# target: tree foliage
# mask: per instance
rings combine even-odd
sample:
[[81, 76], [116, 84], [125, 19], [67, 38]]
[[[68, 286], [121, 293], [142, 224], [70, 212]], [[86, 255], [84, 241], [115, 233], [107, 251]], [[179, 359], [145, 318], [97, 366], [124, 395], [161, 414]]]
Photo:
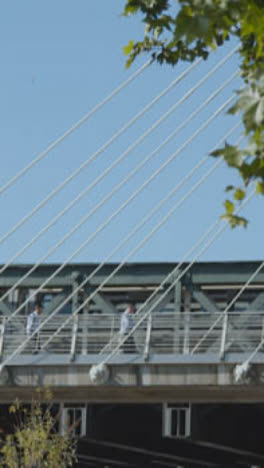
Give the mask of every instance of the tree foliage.
[[223, 157], [228, 165], [236, 169], [241, 178], [241, 187], [226, 187], [232, 199], [226, 200], [225, 205], [226, 211], [225, 215], [232, 227], [241, 224], [247, 224], [245, 219], [235, 215], [235, 205], [245, 198], [247, 189], [250, 182], [255, 182], [256, 193], [264, 194], [264, 0], [126, 0], [124, 11], [125, 16], [140, 14], [145, 25], [145, 34], [142, 40], [136, 42], [132, 40], [124, 49], [124, 53], [128, 55], [127, 66], [131, 65], [138, 55], [147, 52], [151, 54], [153, 60], [161, 64], [166, 63], [175, 66], [179, 60], [192, 62], [198, 57], [207, 58], [211, 51], [222, 45], [233, 37], [238, 41], [239, 47], [241, 77], [244, 81], [244, 88], [238, 91], [235, 103], [228, 112], [232, 114], [241, 114], [244, 130], [247, 142], [243, 148], [226, 144], [226, 146], [212, 153], [213, 157]]
[[31, 468], [56, 467], [65, 468], [73, 465], [75, 457], [75, 449], [73, 441], [70, 437], [61, 437], [55, 430], [56, 419], [51, 414], [49, 406], [43, 411], [43, 396], [45, 400], [50, 399], [49, 393], [45, 390], [45, 394], [40, 390], [37, 395], [37, 399], [32, 401], [31, 408], [29, 409], [17, 400], [9, 407], [10, 417], [15, 420], [13, 431], [9, 434], [5, 436], [0, 449], [0, 467], [7, 468]]

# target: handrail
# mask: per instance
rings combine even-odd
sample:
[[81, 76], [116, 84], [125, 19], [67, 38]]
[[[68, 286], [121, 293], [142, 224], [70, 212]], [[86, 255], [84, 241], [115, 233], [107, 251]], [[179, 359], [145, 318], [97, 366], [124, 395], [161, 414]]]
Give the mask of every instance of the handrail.
[[[190, 312], [178, 314], [174, 312], [156, 312], [152, 314], [151, 320], [144, 320], [133, 336], [135, 344], [133, 353], [141, 354], [147, 360], [150, 354], [196, 354], [217, 353], [223, 360], [227, 353], [250, 352], [256, 347], [263, 337], [264, 311], [245, 312], [253, 320], [241, 321], [242, 312], [227, 312], [224, 319], [220, 312]], [[71, 320], [49, 344], [49, 348], [38, 352], [50, 352], [56, 354], [69, 354], [69, 361], [73, 361], [76, 355], [82, 354], [84, 339], [87, 347], [86, 354], [99, 354], [103, 348], [105, 353], [110, 353], [116, 344], [115, 340], [119, 340], [119, 316], [115, 314], [81, 314]], [[0, 344], [0, 356], [10, 354], [25, 337], [26, 331], [26, 317], [20, 316], [5, 325], [5, 317], [1, 315]], [[65, 320], [65, 313], [52, 318], [38, 335], [38, 344], [44, 343], [54, 331], [58, 329]], [[24, 350], [22, 354], [30, 354], [35, 351], [36, 340], [32, 339]], [[131, 342], [122, 346], [120, 353], [130, 353]], [[210, 333], [206, 335], [212, 325], [219, 318], [218, 323]], [[21, 322], [24, 317], [25, 328], [21, 327]], [[205, 339], [201, 343], [201, 338], [207, 335]]]

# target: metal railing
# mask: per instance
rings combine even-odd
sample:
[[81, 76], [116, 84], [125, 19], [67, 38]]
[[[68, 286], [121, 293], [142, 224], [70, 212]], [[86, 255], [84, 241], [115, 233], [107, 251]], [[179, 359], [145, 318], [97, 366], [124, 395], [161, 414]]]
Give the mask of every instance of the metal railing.
[[[196, 313], [187, 311], [180, 313], [154, 313], [141, 323], [134, 333], [120, 348], [119, 353], [130, 353], [143, 354], [147, 359], [150, 354], [190, 354], [218, 353], [222, 357], [226, 352], [231, 353], [252, 352], [264, 337], [264, 312], [232, 312], [225, 314], [217, 312], [213, 313], [202, 312]], [[31, 340], [23, 349], [22, 354], [30, 354], [37, 351], [58, 354], [68, 354], [72, 356], [79, 354], [83, 355], [108, 353], [115, 349], [123, 337], [119, 334], [120, 316], [116, 314], [88, 314], [73, 316], [72, 320], [50, 341], [50, 337], [61, 327], [68, 316], [61, 314], [51, 319], [36, 337]], [[2, 316], [0, 320], [0, 355], [9, 356], [26, 337], [26, 318], [21, 316], [6, 324], [6, 318]], [[135, 323], [139, 317], [135, 317]]]

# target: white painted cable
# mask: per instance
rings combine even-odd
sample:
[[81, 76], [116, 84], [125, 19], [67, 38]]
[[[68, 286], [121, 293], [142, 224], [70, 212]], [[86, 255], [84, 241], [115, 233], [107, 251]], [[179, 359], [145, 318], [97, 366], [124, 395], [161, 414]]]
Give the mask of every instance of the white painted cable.
[[231, 307], [234, 304], [244, 291], [251, 283], [261, 270], [263, 269], [264, 265], [264, 260], [255, 271], [240, 289], [238, 292], [230, 302], [226, 308], [223, 312], [224, 313], [228, 312], [228, 311]]
[[[78, 247], [71, 256], [66, 259], [55, 271], [50, 277], [45, 280], [39, 288], [32, 294], [9, 316], [7, 320], [11, 320], [36, 294], [68, 264], [89, 242], [95, 238], [97, 234], [103, 230], [119, 213], [130, 201], [136, 197], [139, 192], [157, 176], [158, 176], [163, 169], [168, 166], [170, 162], [188, 146], [212, 121], [227, 107], [234, 98], [233, 96], [223, 103], [214, 114], [210, 117], [194, 132], [192, 136], [187, 139], [182, 146], [165, 161], [152, 175], [149, 179], [142, 184], [140, 188], [133, 193], [126, 202], [121, 205], [116, 211], [109, 216], [107, 220], [98, 227], [94, 233], [89, 236], [87, 240]], [[44, 262], [51, 254], [55, 250], [60, 246], [61, 241], [58, 242], [45, 256], [41, 258], [40, 263]], [[23, 276], [23, 280], [27, 278], [35, 268], [35, 265]], [[6, 292], [1, 298], [2, 301], [15, 287], [15, 284], [11, 289]]]
[[210, 327], [205, 333], [203, 336], [193, 348], [190, 354], [194, 354], [207, 337], [209, 336], [216, 326], [223, 318], [234, 303], [235, 303], [242, 293], [246, 288], [253, 280], [258, 273], [262, 268], [264, 265], [264, 261], [262, 267], [262, 263], [245, 283], [234, 297], [226, 307], [218, 316], [214, 322]]
[[[137, 323], [125, 338], [120, 343], [110, 355], [103, 361], [103, 365], [104, 364], [109, 361], [118, 350], [122, 346], [126, 340], [152, 311], [161, 301], [169, 291], [181, 278], [191, 267], [195, 262], [209, 247], [220, 234], [225, 230], [227, 226], [227, 221], [226, 224], [222, 226], [199, 252], [194, 258], [187, 268], [174, 280], [170, 287], [165, 292], [151, 308]], [[0, 367], [0, 373], [5, 365], [13, 359], [26, 345], [30, 340], [30, 338], [28, 338], [9, 356], [5, 360]], [[56, 313], [56, 308], [51, 315], [43, 322], [40, 325], [36, 331], [32, 334], [34, 335], [40, 331], [44, 326]], [[253, 196], [255, 192], [252, 192], [241, 204], [235, 212], [238, 213], [248, 202]], [[166, 278], [164, 281], [168, 282], [168, 280], [171, 276], [175, 274], [176, 270], [179, 266], [179, 264]], [[80, 307], [81, 308], [87, 303], [96, 292], [93, 292]], [[214, 228], [215, 223], [207, 231], [207, 235], [211, 230], [213, 226]], [[156, 290], [157, 293], [161, 288], [162, 283]], [[75, 314], [77, 314], [79, 310], [75, 310]], [[100, 288], [103, 287], [101, 283]], [[112, 277], [111, 273], [110, 277]], [[204, 238], [204, 236], [201, 237]]]
[[[100, 285], [76, 310], [73, 314], [76, 314], [85, 306], [87, 302], [91, 300], [101, 289], [124, 265], [129, 259], [132, 256], [164, 225], [172, 215], [197, 188], [214, 172], [221, 163], [223, 159], [218, 159], [213, 166], [192, 188], [189, 192], [178, 201], [168, 213], [151, 231], [135, 248], [131, 251], [113, 271]], [[73, 316], [69, 316], [65, 321], [58, 329], [58, 330], [51, 335], [42, 347], [43, 350], [56, 335], [73, 319]], [[57, 313], [69, 300], [73, 295], [77, 293], [79, 289], [83, 288], [88, 281], [87, 277], [75, 290], [75, 291], [65, 299], [64, 303], [62, 303], [58, 306], [57, 310], [52, 313]], [[202, 164], [204, 164], [204, 160]]]
[[[175, 104], [158, 120], [132, 145], [113, 163], [85, 189], [73, 200], [57, 215], [35, 236], [21, 249], [6, 262], [0, 270], [1, 275], [11, 264], [31, 247], [41, 236], [65, 214], [69, 210], [93, 188], [122, 160], [151, 132], [162, 122], [181, 104], [189, 97], [190, 90], [182, 99]], [[125, 178], [88, 213], [74, 229], [71, 235], [85, 222], [89, 219], [92, 214], [104, 204], [137, 172], [167, 144], [196, 116], [227, 86], [231, 83], [234, 78], [238, 76], [238, 72], [235, 72], [214, 92], [180, 125], [149, 155], [134, 169], [130, 173], [130, 174]], [[195, 86], [196, 90], [201, 85], [201, 81]], [[39, 266], [39, 262], [35, 264], [35, 269]]]
[[259, 344], [256, 348], [251, 354], [248, 359], [245, 360], [241, 365], [241, 367], [246, 367], [248, 370], [248, 367], [250, 363], [254, 358], [263, 346], [264, 344], [264, 339], [262, 339]]
[[[164, 120], [180, 105], [187, 99], [205, 82], [235, 54], [238, 49], [236, 46], [232, 51], [228, 54], [209, 72], [199, 81], [197, 85], [192, 88], [185, 95], [174, 107], [172, 106], [171, 110], [164, 116]], [[36, 213], [52, 198], [64, 187], [64, 185], [60, 185], [43, 200], [27, 215], [23, 218], [0, 239], [0, 244], [4, 241]], [[59, 217], [60, 217], [88, 192], [84, 191], [72, 202], [72, 205], [66, 208]], [[128, 152], [132, 151], [137, 144], [139, 144], [142, 140], [139, 140], [135, 146], [131, 148]], [[53, 225], [56, 221], [54, 217], [54, 223], [52, 222], [47, 229]], [[144, 134], [143, 139], [149, 134]], [[78, 172], [73, 176], [76, 177], [79, 172]], [[17, 256], [22, 255], [23, 251], [22, 253], [17, 254]], [[64, 182], [68, 183], [67, 178]], [[158, 126], [163, 120], [158, 123], [157, 121]], [[150, 132], [154, 130], [153, 126]], [[12, 258], [11, 262], [14, 260]]]
[[[113, 271], [100, 285], [94, 292], [90, 294], [88, 298], [77, 308], [73, 315], [72, 315], [66, 319], [62, 326], [52, 335], [47, 340], [42, 347], [43, 350], [55, 336], [59, 333], [61, 329], [65, 327], [73, 318], [85, 305], [89, 301], [90, 301], [97, 292], [118, 272], [131, 256], [132, 256], [161, 228], [172, 215], [178, 207], [182, 205], [185, 200], [200, 186], [219, 165], [222, 162], [223, 158], [219, 158], [210, 169], [192, 188], [184, 197], [171, 208], [166, 216], [152, 229], [150, 233], [142, 239], [138, 245], [134, 248], [130, 252], [125, 258]], [[0, 372], [6, 364], [11, 360], [23, 349], [36, 333], [38, 333], [53, 317], [64, 304], [62, 303], [46, 318], [32, 334], [31, 336], [26, 338], [11, 355], [7, 357], [5, 361], [0, 365]], [[66, 303], [70, 299], [71, 295], [66, 298]], [[77, 293], [77, 287], [72, 294], [72, 295]], [[82, 287], [84, 286], [83, 282], [78, 288]], [[86, 278], [85, 282], [88, 282], [88, 278]]]
[[[253, 280], [257, 275], [264, 267], [264, 261], [263, 261], [245, 284], [233, 299], [230, 304], [229, 309], [246, 288]], [[239, 366], [242, 368], [244, 367], [247, 371], [249, 365], [252, 360], [263, 346], [264, 344], [264, 339], [262, 339], [256, 348], [251, 354], [244, 362], [244, 363]]]
[[101, 108], [121, 91], [131, 82], [143, 72], [150, 64], [153, 60], [148, 60], [126, 80], [105, 98], [100, 102], [90, 111], [85, 115], [78, 121], [69, 129], [62, 135], [58, 138], [26, 166], [19, 172], [14, 176], [4, 185], [0, 189], [0, 196], [19, 179], [24, 175], [39, 162], [50, 152], [63, 141], [71, 134], [80, 127], [86, 122]]
[[[141, 311], [152, 299], [173, 277], [179, 270], [190, 254], [197, 249], [220, 222], [219, 219], [211, 225], [200, 239], [197, 244], [190, 249], [184, 257], [180, 264], [177, 265], [167, 276], [138, 310], [136, 315], [138, 315]], [[90, 294], [88, 298], [78, 307], [72, 316], [68, 317], [55, 333], [46, 341], [42, 347], [43, 350], [49, 343], [78, 313], [103, 287], [120, 269], [126, 262], [128, 258], [126, 256], [126, 259], [114, 269], [112, 273], [104, 280], [94, 292]], [[228, 225], [224, 225], [221, 229], [221, 232], [218, 231], [213, 237], [199, 253], [198, 257], [210, 246], [215, 239]], [[174, 283], [174, 286], [181, 278], [191, 267], [195, 262], [197, 258], [196, 256], [191, 263], [177, 279]], [[67, 303], [70, 298], [70, 295], [65, 302], [65, 303], [57, 307], [45, 322], [43, 325], [58, 312], [59, 309]], [[77, 289], [83, 288], [85, 284], [91, 279], [90, 275], [72, 294], [72, 296], [77, 293]], [[236, 211], [239, 212], [254, 194], [253, 192]], [[171, 288], [170, 287], [159, 300], [159, 303], [164, 298]], [[220, 159], [214, 165], [219, 165], [223, 158]], [[126, 340], [119, 344], [121, 346]], [[147, 314], [152, 312], [152, 308]], [[156, 302], [154, 308], [158, 305]], [[190, 190], [189, 194], [194, 190]], [[105, 364], [104, 360], [101, 364]], [[132, 255], [136, 252], [133, 251]], [[91, 273], [95, 275], [95, 272]], [[102, 350], [100, 354], [104, 351]]]
[[96, 151], [74, 171], [46, 197], [27, 215], [8, 231], [0, 240], [0, 244], [4, 242], [12, 234], [29, 219], [35, 214], [50, 200], [80, 173], [84, 169], [88, 167], [91, 163], [113, 143], [127, 130], [164, 96], [172, 89], [190, 73], [201, 62], [201, 58], [186, 69], [181, 75], [171, 82], [169, 86], [167, 87], [128, 122], [122, 127]]
[[[156, 227], [157, 228], [152, 229], [151, 233], [144, 238], [123, 260], [114, 270], [101, 285], [97, 288], [75, 312], [76, 315], [82, 307], [89, 301], [90, 301], [95, 294], [118, 272], [131, 256], [135, 254], [136, 251], [140, 249], [167, 220], [175, 211], [203, 182], [214, 171], [218, 165], [222, 162], [223, 158], [222, 158], [215, 163], [215, 164], [200, 180], [180, 201], [176, 203], [173, 210], [166, 216], [163, 219]], [[96, 268], [89, 277], [86, 278], [53, 312], [47, 319], [45, 323], [57, 313], [80, 289], [84, 287], [87, 283], [99, 270], [103, 265], [110, 258], [108, 258]], [[48, 339], [42, 347], [42, 349], [47, 346], [50, 341], [60, 332], [72, 317], [69, 317], [69, 320], [66, 320], [58, 330]], [[171, 197], [175, 190], [169, 193]], [[164, 203], [168, 197], [169, 196], [165, 196]], [[233, 129], [234, 131], [236, 126], [235, 125]], [[123, 241], [120, 245], [123, 246]], [[221, 144], [222, 140], [218, 143]], [[111, 257], [114, 253], [113, 251]]]
[[[212, 244], [223, 231], [227, 228], [228, 224], [227, 220], [224, 220], [224, 225], [220, 227], [217, 231], [201, 250], [197, 253], [192, 261], [180, 274], [170, 285], [166, 290], [150, 308], [138, 321], [128, 334], [124, 337], [111, 353], [104, 359], [102, 361], [99, 365], [103, 365], [110, 361], [111, 358], [118, 352], [120, 348], [125, 342], [135, 331], [144, 320], [146, 320], [153, 310], [158, 307], [159, 303], [163, 300], [170, 291], [177, 283], [190, 269], [193, 265], [200, 257]], [[250, 195], [243, 201], [237, 211], [237, 212], [241, 210], [250, 199], [254, 196], [255, 192], [253, 190]], [[165, 284], [171, 276], [175, 271], [173, 270], [168, 276], [166, 280]], [[146, 305], [144, 304], [139, 308], [138, 312]]]
[[[56, 314], [66, 303], [91, 280], [111, 258], [114, 255], [127, 243], [129, 239], [135, 235], [147, 222], [148, 220], [152, 218], [165, 203], [186, 183], [201, 166], [205, 163], [209, 156], [205, 156], [177, 185], [139, 222], [125, 238], [121, 240], [117, 246], [113, 249], [103, 262], [101, 262], [85, 280], [64, 300], [56, 310]], [[225, 135], [213, 148], [210, 153], [222, 144], [241, 124], [240, 122], [229, 131]], [[118, 270], [111, 273], [111, 278], [108, 277], [107, 282], [112, 278], [114, 274], [121, 269], [127, 261], [127, 256], [118, 267]], [[193, 192], [201, 183], [197, 183], [195, 188], [191, 189], [186, 196], [182, 198], [187, 199]], [[184, 202], [180, 200], [177, 205], [176, 209]], [[56, 334], [60, 332], [60, 331], [65, 325], [63, 324], [57, 332], [56, 330]], [[82, 308], [83, 307], [86, 303], [82, 304]], [[102, 287], [100, 284], [100, 291]], [[97, 288], [96, 293], [99, 292]], [[88, 300], [91, 299], [90, 295]], [[42, 349], [47, 345], [45, 344]], [[217, 169], [215, 167], [213, 170]]]
[[253, 280], [261, 270], [264, 266], [264, 262], [261, 263], [261, 264], [245, 283], [223, 311], [221, 311], [217, 318], [211, 326], [204, 335], [194, 347], [191, 352], [191, 354], [195, 353], [195, 352], [209, 335], [214, 329], [216, 325], [220, 322], [227, 313], [231, 307], [237, 300], [243, 292]]

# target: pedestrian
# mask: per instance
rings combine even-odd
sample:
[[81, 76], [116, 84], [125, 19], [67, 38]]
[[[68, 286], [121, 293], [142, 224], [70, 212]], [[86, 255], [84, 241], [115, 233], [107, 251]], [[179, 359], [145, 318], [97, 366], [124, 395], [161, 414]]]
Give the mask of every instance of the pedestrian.
[[32, 336], [31, 342], [32, 346], [32, 350], [33, 354], [37, 354], [40, 349], [40, 340], [39, 333], [35, 333], [33, 336], [33, 334], [38, 328], [40, 324], [40, 314], [42, 313], [43, 309], [41, 302], [37, 301], [36, 300], [34, 311], [28, 316], [26, 330], [27, 336], [28, 338]]
[[[135, 314], [136, 310], [133, 304], [129, 304], [129, 305], [122, 314], [121, 317], [120, 326], [120, 330], [119, 332], [123, 340], [123, 337], [127, 336], [134, 326], [133, 314]], [[133, 334], [132, 336], [131, 334], [126, 340], [122, 346], [124, 353], [136, 353], [136, 347]]]

